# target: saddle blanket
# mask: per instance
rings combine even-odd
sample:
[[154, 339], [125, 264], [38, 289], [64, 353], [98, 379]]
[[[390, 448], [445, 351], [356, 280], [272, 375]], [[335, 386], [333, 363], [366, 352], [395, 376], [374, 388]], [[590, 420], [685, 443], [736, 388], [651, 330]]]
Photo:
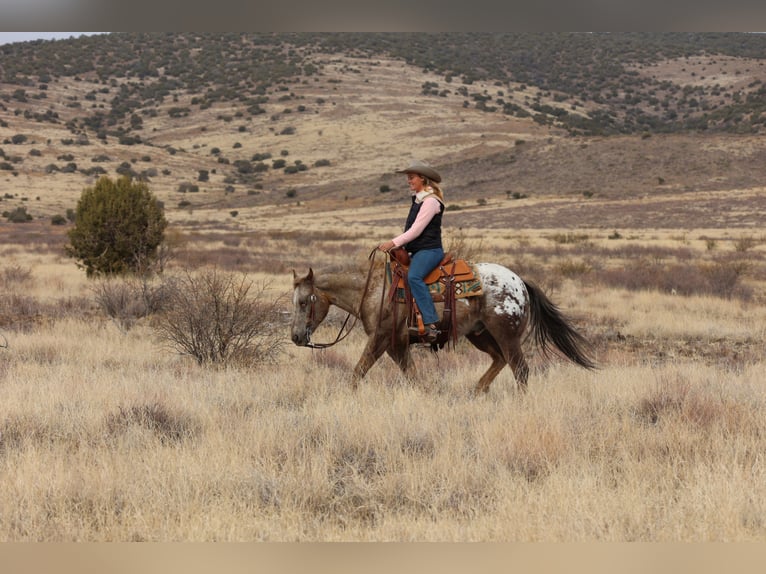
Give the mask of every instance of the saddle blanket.
[[[443, 266], [438, 267], [426, 276], [425, 281], [434, 300], [443, 302], [446, 289], [446, 284], [450, 275], [454, 274], [454, 284], [455, 298], [466, 298], [481, 295], [483, 291], [481, 281], [473, 266], [464, 260], [458, 259]], [[396, 300], [401, 303], [405, 302], [404, 278], [398, 277], [397, 285]], [[386, 262], [386, 274], [388, 286], [392, 283], [393, 273], [390, 262]]]

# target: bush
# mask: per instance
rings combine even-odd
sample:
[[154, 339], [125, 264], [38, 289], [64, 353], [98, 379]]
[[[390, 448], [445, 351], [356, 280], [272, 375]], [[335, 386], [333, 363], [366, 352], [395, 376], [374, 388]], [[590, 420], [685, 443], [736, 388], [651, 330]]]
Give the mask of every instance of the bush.
[[189, 182], [181, 182], [178, 186], [178, 192], [183, 193], [195, 193], [199, 191], [199, 187], [196, 185]]
[[20, 206], [9, 212], [3, 212], [3, 216], [7, 218], [9, 222], [16, 223], [24, 223], [32, 220], [34, 218], [27, 212], [26, 207]]
[[168, 292], [166, 309], [159, 317], [155, 325], [160, 339], [170, 344], [177, 352], [191, 356], [200, 364], [225, 365], [229, 364], [246, 365], [275, 359], [285, 340], [280, 336], [281, 324], [278, 320], [278, 303], [265, 297], [266, 287], [265, 283], [251, 295], [252, 282], [248, 281], [245, 274], [229, 274], [213, 268], [195, 275], [188, 272], [174, 282]]
[[594, 279], [603, 285], [631, 290], [652, 290], [684, 296], [699, 295], [706, 295], [729, 299], [736, 298], [742, 300], [752, 299], [752, 293], [749, 287], [741, 284], [740, 279], [749, 272], [749, 263], [738, 258], [722, 259], [710, 263], [672, 264], [651, 263], [646, 261], [636, 261], [616, 269], [608, 269], [590, 272]]
[[138, 319], [161, 311], [167, 298], [167, 294], [170, 288], [167, 282], [153, 284], [144, 278], [130, 278], [125, 280], [107, 279], [100, 280], [93, 288], [96, 302], [101, 310], [117, 324], [121, 330], [126, 331], [133, 327]]
[[147, 273], [156, 261], [167, 223], [162, 205], [149, 190], [145, 182], [134, 182], [125, 176], [115, 181], [107, 177], [101, 177], [94, 186], [84, 190], [76, 208], [74, 227], [68, 231], [70, 243], [66, 248], [67, 254], [78, 261], [78, 265], [85, 268], [88, 276], [118, 274], [132, 272]]

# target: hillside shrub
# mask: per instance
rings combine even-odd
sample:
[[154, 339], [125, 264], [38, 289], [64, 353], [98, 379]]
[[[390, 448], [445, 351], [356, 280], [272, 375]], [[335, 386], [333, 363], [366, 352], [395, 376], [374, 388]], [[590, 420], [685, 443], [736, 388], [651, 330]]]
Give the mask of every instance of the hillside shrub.
[[181, 182], [178, 186], [178, 193], [195, 193], [199, 191], [199, 187], [196, 185], [189, 182]]
[[120, 274], [132, 272], [147, 273], [156, 261], [167, 223], [163, 206], [149, 190], [146, 182], [134, 182], [126, 176], [114, 181], [105, 175], [99, 179], [94, 186], [84, 189], [76, 208], [74, 227], [68, 231], [70, 243], [66, 248], [67, 254], [78, 261], [78, 265], [84, 268], [88, 276]]
[[32, 220], [33, 218], [27, 211], [26, 207], [20, 206], [11, 211], [6, 211], [2, 214], [9, 222], [14, 223], [24, 223]]

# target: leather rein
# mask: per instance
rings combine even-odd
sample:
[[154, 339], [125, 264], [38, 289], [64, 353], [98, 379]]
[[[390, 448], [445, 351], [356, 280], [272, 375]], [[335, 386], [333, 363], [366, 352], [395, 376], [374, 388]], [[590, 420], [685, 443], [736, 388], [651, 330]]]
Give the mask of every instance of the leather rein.
[[[351, 325], [345, 333], [343, 332], [353, 313], [348, 313], [335, 339], [329, 343], [316, 343], [308, 342], [307, 347], [314, 349], [324, 349], [333, 346], [346, 338], [355, 327], [362, 309], [369, 288], [375, 261], [375, 256], [378, 250], [376, 246], [371, 252], [368, 258], [370, 262], [365, 284], [357, 311], [354, 315], [354, 320]], [[311, 335], [310, 326], [316, 317], [316, 302], [318, 298], [316, 294], [312, 292], [311, 296], [309, 297], [310, 303], [307, 320], [307, 332]]]

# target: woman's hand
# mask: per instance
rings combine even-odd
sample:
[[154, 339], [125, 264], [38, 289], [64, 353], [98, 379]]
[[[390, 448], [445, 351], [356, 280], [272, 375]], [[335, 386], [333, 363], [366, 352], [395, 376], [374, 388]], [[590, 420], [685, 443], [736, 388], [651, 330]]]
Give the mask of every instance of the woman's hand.
[[378, 249], [385, 252], [388, 252], [395, 247], [395, 245], [393, 241], [390, 240], [383, 243], [378, 246]]

